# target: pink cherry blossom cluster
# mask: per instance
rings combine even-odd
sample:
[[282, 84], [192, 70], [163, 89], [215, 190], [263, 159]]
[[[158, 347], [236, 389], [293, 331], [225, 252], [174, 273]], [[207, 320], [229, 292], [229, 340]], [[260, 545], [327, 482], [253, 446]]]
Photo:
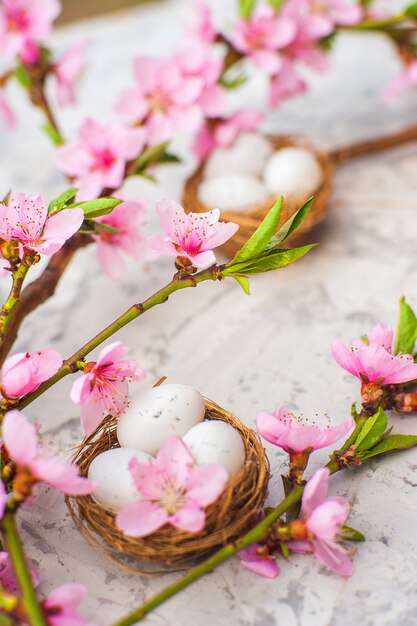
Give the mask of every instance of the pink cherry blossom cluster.
[[[60, 57], [54, 61], [46, 60], [45, 49], [45, 43], [51, 32], [53, 23], [61, 11], [61, 5], [59, 0], [0, 0], [0, 58], [11, 63], [10, 70], [6, 71], [5, 77], [11, 75], [14, 70], [13, 64], [16, 57], [29, 68], [33, 67], [39, 69], [45, 77], [50, 74], [55, 77], [58, 103], [62, 106], [75, 103], [75, 89], [84, 68], [83, 56], [87, 45], [87, 41], [74, 41]], [[12, 127], [15, 123], [15, 116], [3, 94], [2, 83], [0, 79], [0, 112], [7, 126]]]

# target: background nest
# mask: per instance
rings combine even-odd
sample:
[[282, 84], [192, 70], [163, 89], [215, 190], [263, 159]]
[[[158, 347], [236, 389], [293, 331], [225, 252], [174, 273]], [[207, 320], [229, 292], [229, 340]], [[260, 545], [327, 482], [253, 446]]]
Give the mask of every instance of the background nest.
[[[262, 507], [266, 497], [269, 477], [269, 463], [259, 437], [235, 417], [207, 398], [205, 419], [225, 421], [239, 431], [245, 445], [246, 455], [245, 465], [235, 477], [229, 481], [220, 498], [206, 509], [206, 527], [199, 533], [188, 533], [167, 525], [147, 537], [141, 538], [128, 537], [119, 531], [115, 524], [115, 509], [96, 503], [91, 496], [83, 496], [75, 498], [67, 498], [67, 504], [74, 522], [87, 540], [113, 560], [139, 572], [152, 573], [161, 572], [146, 564], [156, 564], [164, 567], [163, 571], [180, 568], [189, 565], [238, 537], [249, 527], [255, 515]], [[78, 465], [83, 476], [87, 476], [89, 467], [93, 459], [101, 453], [111, 448], [119, 447], [116, 434], [117, 419], [107, 416], [93, 434], [84, 439], [72, 460]], [[133, 557], [133, 561], [123, 557]]]
[[[325, 218], [328, 210], [328, 199], [332, 189], [333, 176], [335, 165], [335, 160], [331, 155], [319, 150], [303, 140], [288, 136], [267, 136], [275, 151], [282, 148], [293, 146], [305, 148], [315, 155], [322, 167], [322, 182], [313, 193], [314, 201], [311, 209], [307, 217], [288, 241], [292, 244], [302, 242], [308, 233]], [[241, 210], [221, 212], [221, 221], [231, 221], [238, 223], [240, 227], [235, 235], [220, 247], [229, 256], [233, 256], [254, 232], [278, 198], [278, 196], [272, 196], [261, 204]], [[203, 204], [199, 197], [199, 188], [204, 176], [205, 161], [203, 161], [196, 171], [187, 179], [183, 194], [183, 204], [186, 211], [199, 213], [211, 210], [216, 207], [209, 207]], [[294, 214], [309, 197], [285, 198], [281, 219], [281, 225]]]

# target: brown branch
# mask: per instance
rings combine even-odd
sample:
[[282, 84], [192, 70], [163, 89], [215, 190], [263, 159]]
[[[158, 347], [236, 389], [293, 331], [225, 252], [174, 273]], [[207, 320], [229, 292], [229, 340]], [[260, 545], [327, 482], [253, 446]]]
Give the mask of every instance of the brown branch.
[[26, 287], [22, 292], [19, 301], [16, 305], [10, 318], [0, 351], [0, 366], [2, 366], [10, 350], [17, 338], [20, 327], [24, 319], [32, 312], [51, 297], [54, 293], [60, 279], [77, 250], [86, 246], [93, 240], [89, 237], [78, 233], [65, 243], [65, 245], [56, 253], [52, 256], [50, 261], [40, 277]]

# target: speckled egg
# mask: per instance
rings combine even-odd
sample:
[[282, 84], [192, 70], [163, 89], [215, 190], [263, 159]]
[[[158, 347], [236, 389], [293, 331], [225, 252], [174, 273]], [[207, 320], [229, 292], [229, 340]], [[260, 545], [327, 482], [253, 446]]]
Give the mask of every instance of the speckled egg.
[[135, 458], [140, 462], [144, 463], [148, 462], [150, 455], [142, 451], [126, 447], [124, 448], [116, 448], [105, 451], [93, 459], [88, 472], [88, 478], [98, 483], [98, 485], [92, 494], [93, 498], [98, 502], [102, 504], [114, 507], [118, 509], [141, 499], [129, 470], [128, 465], [131, 459]]
[[236, 475], [244, 465], [245, 459], [245, 449], [243, 441], [238, 431], [227, 423], [219, 420], [207, 420], [195, 426], [182, 438], [192, 454], [197, 464], [217, 464], [222, 466], [228, 473], [230, 478]]
[[205, 412], [205, 404], [204, 399], [200, 393], [192, 387], [181, 384], [163, 384], [133, 398], [132, 398], [127, 409], [119, 418], [117, 430], [119, 445], [138, 449], [151, 454], [156, 454], [157, 452], [171, 435], [175, 434], [181, 437], [197, 424], [203, 420]]

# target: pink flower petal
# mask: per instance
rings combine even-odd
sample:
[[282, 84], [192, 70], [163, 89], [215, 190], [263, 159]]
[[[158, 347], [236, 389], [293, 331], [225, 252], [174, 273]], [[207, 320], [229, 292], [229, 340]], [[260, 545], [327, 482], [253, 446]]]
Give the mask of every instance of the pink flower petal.
[[347, 502], [343, 499], [330, 498], [314, 508], [310, 513], [307, 522], [307, 528], [319, 539], [326, 541], [334, 541], [336, 535], [348, 517], [350, 508]]
[[228, 473], [223, 467], [213, 464], [207, 464], [194, 467], [190, 470], [187, 480], [187, 499], [191, 499], [201, 507], [205, 507], [216, 501], [224, 489], [228, 481]]
[[169, 517], [169, 523], [175, 527], [188, 532], [193, 533], [199, 532], [204, 529], [206, 518], [205, 513], [199, 507], [188, 504], [189, 505], [183, 507], [173, 515]]
[[316, 472], [308, 482], [304, 490], [302, 501], [302, 508], [305, 515], [310, 515], [314, 509], [322, 504], [327, 495], [329, 484], [330, 471], [326, 468], [322, 468]]
[[37, 436], [36, 429], [23, 414], [16, 410], [13, 410], [6, 413], [2, 426], [3, 438], [3, 442], [10, 456], [18, 466], [30, 465], [33, 461], [37, 452]]
[[155, 462], [155, 467], [173, 480], [177, 486], [185, 486], [188, 481], [188, 477], [190, 469], [194, 464], [194, 460], [191, 454], [182, 439], [176, 435], [171, 435], [158, 453]]
[[157, 505], [143, 500], [123, 508], [118, 513], [116, 519], [116, 524], [119, 529], [129, 536], [140, 537], [146, 536], [151, 534], [163, 526], [168, 522], [169, 515], [164, 509]]
[[314, 540], [314, 553], [320, 562], [339, 575], [347, 577], [351, 576], [353, 572], [353, 565], [347, 554], [343, 551], [341, 547], [335, 544], [334, 545], [330, 545], [324, 542], [318, 540]]

